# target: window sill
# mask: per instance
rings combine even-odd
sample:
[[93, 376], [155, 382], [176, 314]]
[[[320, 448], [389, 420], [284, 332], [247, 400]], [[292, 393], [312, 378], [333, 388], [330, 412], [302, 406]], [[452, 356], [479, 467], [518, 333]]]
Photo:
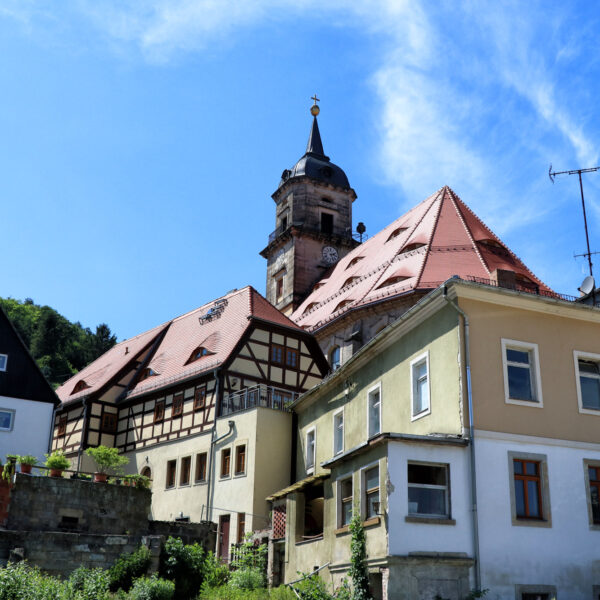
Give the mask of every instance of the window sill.
[[180, 483], [179, 486], [179, 488], [187, 488], [191, 487], [191, 484], [189, 483]]
[[[362, 521], [362, 527], [366, 528], [378, 525], [380, 524], [380, 517], [376, 516], [366, 520]], [[350, 532], [349, 525], [345, 525], [333, 531], [335, 535], [342, 535]]]
[[234, 474], [234, 478], [238, 479], [246, 476], [246, 472], [239, 472], [241, 473], [236, 473]]
[[406, 515], [405, 518], [405, 522], [412, 523], [434, 524], [437, 525], [456, 525], [455, 519], [451, 519], [446, 517], [433, 517], [413, 515]]
[[317, 541], [322, 541], [323, 539], [323, 534], [321, 534], [308, 539], [304, 539], [296, 542], [295, 545], [298, 546], [303, 545], [310, 544]]
[[205, 480], [199, 480], [194, 482], [194, 485], [204, 485], [208, 482]]
[[543, 408], [543, 403], [538, 400], [522, 400], [509, 398], [505, 398], [505, 403], [510, 404], [521, 406], [525, 406], [535, 408]]
[[431, 414], [431, 408], [429, 408], [416, 414], [412, 414], [411, 418], [411, 422], [413, 422], [420, 419], [425, 417]]
[[532, 518], [520, 517], [513, 517], [512, 522], [513, 526], [538, 527], [545, 528], [552, 528], [552, 523], [548, 520]]

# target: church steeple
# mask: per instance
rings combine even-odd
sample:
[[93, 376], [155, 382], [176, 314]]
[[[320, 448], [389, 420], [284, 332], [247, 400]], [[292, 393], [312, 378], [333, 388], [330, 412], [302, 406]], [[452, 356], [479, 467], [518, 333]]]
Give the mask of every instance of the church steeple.
[[292, 168], [283, 171], [278, 188], [272, 196], [276, 203], [276, 229], [270, 234], [268, 246], [261, 251], [261, 255], [267, 259], [267, 299], [279, 309], [288, 314], [298, 306], [327, 269], [348, 252], [357, 244], [352, 237], [352, 203], [356, 197], [343, 170], [332, 162], [324, 153], [317, 117], [320, 111], [315, 94], [310, 111], [313, 118], [305, 154], [296, 163]]

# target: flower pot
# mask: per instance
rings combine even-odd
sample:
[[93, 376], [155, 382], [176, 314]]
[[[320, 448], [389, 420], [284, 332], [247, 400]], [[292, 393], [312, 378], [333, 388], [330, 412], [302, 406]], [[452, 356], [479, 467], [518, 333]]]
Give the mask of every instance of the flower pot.
[[32, 465], [31, 464], [27, 464], [21, 463], [20, 466], [20, 472], [24, 474], [31, 474], [32, 469]]
[[94, 472], [94, 482], [97, 483], [106, 483], [108, 478], [108, 474], [96, 472], [95, 474]]
[[50, 472], [50, 477], [53, 477], [58, 478], [62, 477], [63, 469], [52, 469], [51, 467]]

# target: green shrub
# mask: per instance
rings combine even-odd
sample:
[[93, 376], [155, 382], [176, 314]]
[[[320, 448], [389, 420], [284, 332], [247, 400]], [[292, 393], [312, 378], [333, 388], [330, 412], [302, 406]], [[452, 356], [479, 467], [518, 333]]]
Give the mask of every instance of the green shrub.
[[230, 575], [229, 568], [217, 558], [213, 552], [209, 552], [206, 557], [204, 564], [204, 572], [203, 587], [207, 588], [211, 588], [223, 586], [228, 582]]
[[83, 567], [80, 567], [71, 574], [66, 584], [70, 600], [109, 600], [110, 596], [109, 591], [109, 584], [110, 580], [108, 572], [100, 568], [91, 569]]
[[297, 597], [289, 587], [283, 586], [269, 590], [264, 588], [253, 590], [244, 590], [226, 585], [226, 586], [217, 587], [213, 588], [203, 587], [201, 594], [198, 596], [198, 600], [297, 600]]
[[160, 575], [175, 582], [175, 597], [179, 600], [188, 600], [195, 597], [199, 592], [204, 576], [204, 550], [197, 543], [192, 545], [184, 545], [180, 538], [169, 537], [165, 543], [164, 549], [161, 558]]
[[171, 581], [159, 578], [155, 573], [152, 577], [148, 578], [147, 577], [136, 579], [129, 594], [129, 600], [173, 600], [175, 592], [175, 584]]
[[64, 584], [57, 579], [52, 577], [43, 575], [38, 568], [31, 567], [25, 562], [19, 563], [10, 563], [5, 567], [0, 569], [0, 600], [21, 600], [25, 599], [40, 600], [68, 600], [67, 594]]
[[265, 587], [265, 580], [264, 573], [260, 568], [254, 567], [249, 567], [236, 570], [231, 573], [229, 584], [231, 587], [246, 590], [253, 590]]
[[151, 561], [149, 548], [141, 546], [133, 553], [121, 555], [115, 562], [109, 570], [110, 584], [110, 589], [113, 593], [119, 589], [127, 591], [131, 588], [134, 579], [138, 578], [146, 574]]
[[333, 596], [328, 591], [326, 584], [317, 573], [306, 578], [299, 582], [294, 584], [294, 588], [299, 594], [302, 600], [332, 600]]
[[128, 464], [129, 460], [126, 456], [120, 455], [118, 449], [113, 447], [107, 447], [103, 445], [98, 445], [100, 446], [87, 448], [84, 452], [95, 461], [98, 467], [98, 472], [105, 474], [110, 470], [117, 472], [120, 471], [122, 466]]

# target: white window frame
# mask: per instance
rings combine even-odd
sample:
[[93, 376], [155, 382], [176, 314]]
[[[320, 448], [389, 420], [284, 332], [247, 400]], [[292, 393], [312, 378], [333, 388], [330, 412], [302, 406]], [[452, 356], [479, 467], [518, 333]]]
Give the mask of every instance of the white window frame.
[[[408, 459], [407, 464], [407, 512], [408, 516], [424, 517], [428, 518], [451, 519], [450, 488], [450, 465], [447, 463], [434, 463]], [[408, 492], [411, 487], [423, 489], [445, 489], [445, 514], [426, 513], [410, 512], [410, 503], [408, 500]], [[444, 469], [446, 476], [446, 486], [430, 484], [411, 484], [408, 480], [408, 465], [419, 465], [427, 467], [440, 468]]]
[[[331, 369], [333, 372], [337, 370], [341, 367], [342, 362], [341, 361], [341, 347], [338, 345], [333, 345], [329, 351], [328, 356], [329, 361]], [[333, 362], [333, 354], [337, 349], [338, 355], [338, 362], [336, 363]]]
[[[353, 472], [348, 472], [336, 478], [336, 524], [338, 529], [346, 526], [342, 522], [342, 499], [343, 501], [342, 492], [342, 483], [350, 479], [352, 486], [352, 502], [354, 503], [354, 479]], [[352, 511], [354, 507], [352, 503]]]
[[361, 518], [364, 522], [367, 518], [367, 503], [366, 472], [374, 467], [378, 467], [378, 483], [380, 510], [381, 512], [382, 500], [381, 471], [380, 460], [376, 460], [361, 468], [360, 473], [360, 510]]
[[[315, 471], [316, 455], [316, 446], [317, 440], [316, 431], [316, 427], [311, 427], [306, 431], [305, 438], [306, 445], [305, 450], [306, 470], [307, 474], [311, 474]], [[312, 454], [312, 465], [309, 466], [309, 436], [311, 433], [313, 435]]]
[[[501, 341], [503, 374], [504, 380], [505, 402], [510, 404], [540, 408], [543, 408], [543, 401], [541, 381], [541, 373], [539, 359], [538, 344], [502, 338]], [[530, 373], [533, 380], [533, 384], [535, 399], [532, 401], [517, 399], [511, 399], [509, 387], [507, 352], [508, 349], [513, 349], [530, 353], [534, 359], [530, 365]]]
[[577, 395], [579, 412], [583, 414], [588, 414], [600, 416], [600, 409], [595, 409], [585, 408], [583, 405], [579, 368], [579, 359], [600, 363], [600, 354], [589, 353], [575, 350], [573, 352], [574, 360]]
[[[411, 385], [411, 422], [431, 414], [431, 383], [430, 370], [429, 351], [426, 351], [413, 359], [410, 363]], [[416, 367], [425, 361], [427, 373], [428, 405], [427, 408], [415, 414], [415, 401], [417, 394], [417, 381], [415, 377]]]
[[0, 354], [0, 371], [2, 372], [6, 372], [7, 370], [8, 355], [6, 354]]
[[[382, 431], [382, 389], [381, 382], [378, 383], [367, 390], [367, 439], [380, 434]], [[379, 413], [379, 429], [377, 432], [371, 433], [371, 397], [373, 392], [377, 391], [379, 398], [378, 415]]]
[[0, 427], [0, 432], [9, 432], [13, 430], [14, 428], [15, 416], [16, 412], [14, 409], [4, 408], [0, 407], [0, 413], [9, 413], [10, 415], [10, 425], [8, 428]]
[[[332, 417], [333, 421], [333, 457], [344, 452], [345, 444], [345, 437], [344, 433], [345, 425], [345, 419], [344, 410], [343, 408], [333, 413]], [[336, 448], [336, 433], [341, 430], [341, 448], [339, 449]], [[341, 428], [340, 428], [336, 422], [336, 418], [339, 418], [341, 415]]]

